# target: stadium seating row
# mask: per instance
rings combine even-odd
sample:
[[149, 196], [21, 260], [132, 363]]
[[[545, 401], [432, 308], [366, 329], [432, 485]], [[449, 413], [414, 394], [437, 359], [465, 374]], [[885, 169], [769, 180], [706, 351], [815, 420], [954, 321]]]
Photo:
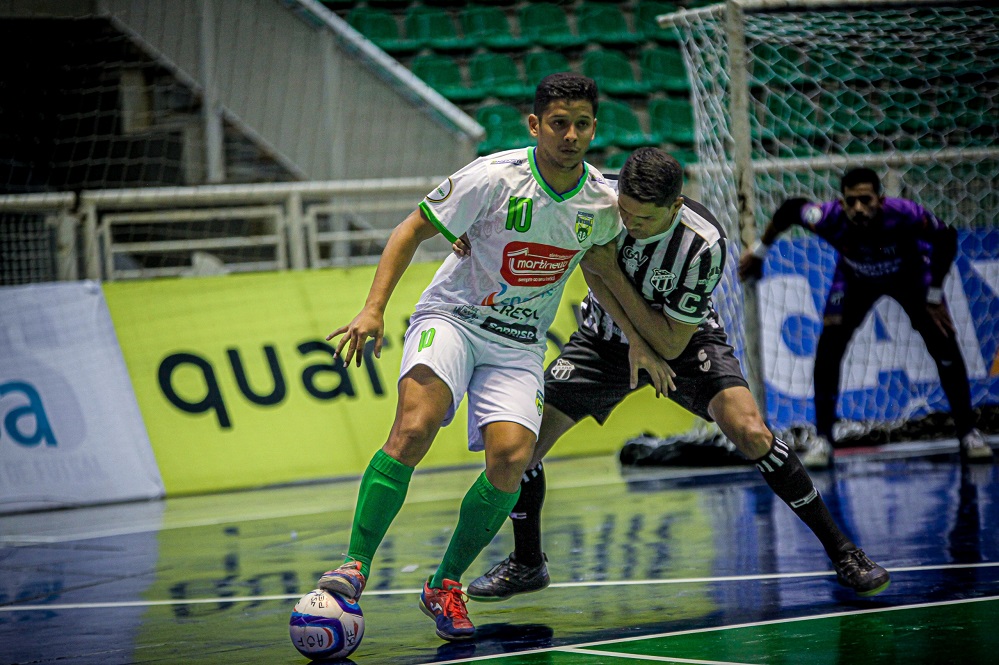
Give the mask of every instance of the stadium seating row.
[[[620, 101], [609, 99], [601, 100], [597, 115], [598, 127], [597, 136], [591, 145], [591, 150], [598, 151], [614, 148], [628, 150], [647, 145], [671, 144], [689, 150], [694, 144], [694, 126], [692, 109], [687, 99], [672, 97], [650, 99], [647, 108], [649, 131], [644, 131], [640, 119], [630, 106]], [[487, 138], [479, 144], [477, 152], [481, 155], [507, 149], [532, 145], [534, 140], [527, 131], [525, 114], [514, 105], [501, 103], [480, 106], [476, 114], [476, 119], [487, 131]]]
[[[467, 76], [461, 62], [452, 56], [439, 53], [428, 53], [416, 56], [408, 63], [412, 72], [451, 101], [460, 104], [475, 102], [491, 97], [503, 100], [523, 101], [532, 98], [536, 82], [549, 73], [573, 69], [569, 60], [562, 52], [546, 50], [525, 53], [518, 59], [509, 54], [486, 51], [475, 54], [467, 60]], [[638, 58], [640, 75], [636, 77], [631, 59], [616, 51], [596, 50], [586, 52], [581, 59], [582, 73], [596, 80], [602, 93], [613, 96], [645, 96], [658, 91], [684, 92], [690, 89], [680, 50], [669, 48], [655, 47], [641, 51]]]
[[663, 43], [677, 42], [676, 32], [660, 28], [654, 19], [657, 15], [676, 11], [676, 5], [658, 0], [640, 0], [633, 13], [634, 29], [620, 8], [593, 0], [585, 0], [574, 10], [575, 28], [570, 21], [570, 12], [557, 4], [546, 2], [524, 4], [516, 13], [516, 30], [503, 8], [491, 5], [472, 4], [457, 11], [457, 21], [449, 9], [428, 4], [416, 4], [406, 7], [402, 16], [388, 9], [368, 6], [355, 6], [345, 15], [349, 24], [388, 53], [398, 55], [415, 53], [424, 49], [449, 53], [470, 52], [481, 47], [496, 50], [526, 49], [536, 45], [556, 49], [580, 48], [593, 44], [611, 47], [631, 48], [648, 41]]

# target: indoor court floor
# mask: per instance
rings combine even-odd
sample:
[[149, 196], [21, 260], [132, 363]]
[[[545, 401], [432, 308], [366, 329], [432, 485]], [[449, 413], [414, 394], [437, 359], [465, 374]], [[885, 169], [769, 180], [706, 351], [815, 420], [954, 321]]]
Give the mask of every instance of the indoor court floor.
[[[465, 643], [444, 643], [417, 606], [419, 590], [443, 553], [456, 517], [458, 504], [479, 468], [415, 474], [407, 502], [381, 547], [361, 603], [366, 623], [364, 639], [349, 661], [360, 665], [453, 662], [505, 665], [580, 665], [646, 663], [831, 664], [999, 664], [999, 474], [995, 465], [961, 466], [953, 440], [838, 452], [835, 469], [811, 474], [835, 516], [854, 540], [893, 574], [892, 586], [879, 596], [863, 600], [839, 585], [816, 539], [770, 491], [752, 466], [621, 469], [615, 456], [552, 460], [547, 465], [549, 490], [544, 516], [552, 587], [500, 603], [468, 603], [477, 638]], [[291, 607], [346, 550], [357, 482], [330, 483], [0, 517], [0, 663], [116, 664], [131, 663], [224, 663], [305, 664], [287, 636]], [[508, 525], [466, 573], [466, 583], [510, 552], [513, 537]]]

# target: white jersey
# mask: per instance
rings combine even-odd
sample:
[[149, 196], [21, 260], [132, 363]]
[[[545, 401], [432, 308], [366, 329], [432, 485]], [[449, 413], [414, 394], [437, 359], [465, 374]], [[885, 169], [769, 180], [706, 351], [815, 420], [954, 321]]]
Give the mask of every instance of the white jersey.
[[544, 357], [547, 331], [555, 316], [566, 280], [589, 247], [613, 242], [621, 228], [615, 191], [597, 170], [584, 162], [584, 172], [577, 187], [559, 196], [545, 183], [535, 163], [535, 148], [523, 148], [481, 157], [445, 180], [419, 204], [425, 215], [451, 242], [466, 233], [472, 249], [469, 257], [448, 256], [419, 300], [413, 319], [430, 314], [447, 316], [462, 322], [466, 328], [487, 330], [490, 338], [504, 345], [528, 349]]

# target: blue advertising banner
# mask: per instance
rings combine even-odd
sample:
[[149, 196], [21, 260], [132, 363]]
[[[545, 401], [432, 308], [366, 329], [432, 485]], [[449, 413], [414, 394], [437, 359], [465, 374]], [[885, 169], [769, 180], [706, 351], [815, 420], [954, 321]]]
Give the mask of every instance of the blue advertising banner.
[[[822, 315], [836, 260], [835, 251], [821, 239], [810, 236], [777, 241], [768, 254], [763, 278], [758, 284], [762, 329], [761, 342], [767, 394], [768, 420], [775, 429], [814, 423], [813, 382], [814, 353], [822, 324]], [[851, 421], [903, 422], [933, 412], [950, 411], [933, 362], [920, 336], [911, 328], [907, 315], [893, 299], [881, 298], [855, 334], [843, 360], [838, 417]], [[973, 406], [999, 403], [999, 229], [960, 231], [958, 256], [943, 286], [969, 374]]]

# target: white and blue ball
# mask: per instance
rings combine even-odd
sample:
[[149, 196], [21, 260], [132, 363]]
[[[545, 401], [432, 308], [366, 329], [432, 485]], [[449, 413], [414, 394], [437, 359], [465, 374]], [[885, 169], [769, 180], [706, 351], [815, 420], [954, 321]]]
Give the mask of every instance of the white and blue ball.
[[362, 639], [364, 630], [364, 617], [358, 604], [350, 601], [337, 594], [332, 594], [320, 589], [316, 589], [304, 595], [296, 604], [292, 612], [289, 625], [291, 641], [301, 654], [315, 661], [330, 660], [345, 658], [356, 650]]

